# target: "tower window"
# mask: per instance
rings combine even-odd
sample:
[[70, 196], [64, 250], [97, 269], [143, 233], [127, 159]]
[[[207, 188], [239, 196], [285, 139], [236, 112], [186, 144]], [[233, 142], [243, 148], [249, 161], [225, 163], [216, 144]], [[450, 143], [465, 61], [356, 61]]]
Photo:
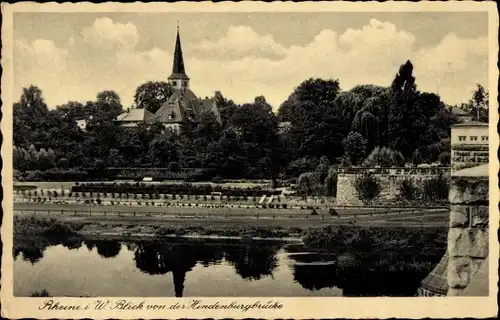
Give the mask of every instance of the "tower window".
[[488, 141], [488, 136], [482, 136], [481, 139], [482, 137], [482, 141]]
[[466, 136], [459, 136], [459, 141], [465, 141], [466, 140]]
[[477, 141], [477, 136], [470, 136], [470, 140], [473, 141]]
[[177, 81], [172, 81], [172, 84], [174, 87], [177, 86]]

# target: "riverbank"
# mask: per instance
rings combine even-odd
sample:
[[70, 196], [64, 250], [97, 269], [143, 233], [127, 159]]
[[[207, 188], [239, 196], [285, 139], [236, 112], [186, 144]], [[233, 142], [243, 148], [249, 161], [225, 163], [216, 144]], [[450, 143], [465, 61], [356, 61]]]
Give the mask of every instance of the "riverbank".
[[236, 218], [226, 219], [222, 217], [204, 218], [106, 216], [81, 216], [61, 215], [55, 216], [26, 214], [14, 216], [14, 236], [29, 237], [34, 236], [63, 237], [76, 236], [88, 238], [135, 240], [147, 238], [155, 238], [176, 237], [199, 238], [238, 239], [301, 241], [305, 239], [308, 246], [329, 249], [332, 244], [354, 245], [359, 242], [363, 245], [373, 244], [377, 246], [390, 244], [403, 245], [398, 239], [413, 239], [432, 240], [437, 234], [446, 235], [447, 226], [430, 224], [422, 226], [408, 222], [398, 216], [381, 221], [373, 217], [366, 217], [366, 221], [355, 224], [351, 221], [341, 221], [334, 219], [272, 219]]

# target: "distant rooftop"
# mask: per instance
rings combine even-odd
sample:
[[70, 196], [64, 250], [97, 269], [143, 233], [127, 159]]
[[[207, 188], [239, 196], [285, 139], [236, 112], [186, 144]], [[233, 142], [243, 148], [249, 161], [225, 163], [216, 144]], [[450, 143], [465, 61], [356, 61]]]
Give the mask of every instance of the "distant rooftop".
[[125, 122], [131, 122], [129, 121], [135, 122], [148, 120], [151, 115], [151, 113], [147, 110], [143, 108], [139, 109], [134, 108], [130, 109], [129, 109], [121, 114], [117, 117], [116, 121]]
[[453, 176], [474, 177], [485, 177], [489, 176], [489, 164], [486, 164], [478, 166], [464, 169], [452, 173]]
[[472, 127], [476, 126], [483, 127], [488, 127], [489, 124], [484, 122], [474, 121], [470, 121], [468, 122], [464, 122], [453, 125], [450, 127], [466, 127], [470, 126]]
[[460, 116], [467, 116], [472, 115], [468, 112], [467, 112], [464, 110], [458, 107], [452, 107], [451, 110], [452, 113], [457, 115]]

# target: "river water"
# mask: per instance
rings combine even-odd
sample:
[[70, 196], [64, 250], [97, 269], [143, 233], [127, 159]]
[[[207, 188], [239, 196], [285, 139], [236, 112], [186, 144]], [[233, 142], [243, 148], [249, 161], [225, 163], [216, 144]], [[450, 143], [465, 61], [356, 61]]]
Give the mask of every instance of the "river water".
[[358, 256], [318, 253], [299, 245], [282, 242], [226, 240], [174, 240], [122, 242], [103, 240], [76, 240], [59, 243], [32, 241], [16, 242], [14, 248], [14, 296], [30, 296], [45, 289], [51, 296], [113, 296], [176, 297], [269, 296], [280, 297], [293, 296], [412, 296], [420, 282], [428, 273], [435, 262], [430, 261], [428, 269], [411, 272], [399, 272], [390, 268], [375, 270], [373, 266], [384, 265], [380, 261], [364, 262]]

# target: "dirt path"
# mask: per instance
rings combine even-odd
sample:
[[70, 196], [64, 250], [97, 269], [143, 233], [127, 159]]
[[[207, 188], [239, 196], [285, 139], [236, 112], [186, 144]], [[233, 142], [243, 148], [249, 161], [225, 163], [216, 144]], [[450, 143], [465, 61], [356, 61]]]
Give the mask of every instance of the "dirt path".
[[185, 208], [141, 207], [95, 206], [44, 204], [16, 204], [14, 208], [14, 214], [18, 216], [28, 216], [35, 215], [41, 217], [51, 217], [67, 221], [79, 221], [87, 223], [141, 225], [158, 225], [190, 227], [205, 226], [260, 226], [293, 227], [305, 228], [310, 227], [319, 227], [329, 225], [341, 225], [346, 224], [351, 225], [409, 227], [444, 226], [448, 226], [448, 212], [423, 212], [373, 213], [363, 212], [359, 214], [349, 213], [341, 213], [338, 218], [321, 212], [315, 216], [310, 215], [307, 210], [265, 209], [227, 208]]

